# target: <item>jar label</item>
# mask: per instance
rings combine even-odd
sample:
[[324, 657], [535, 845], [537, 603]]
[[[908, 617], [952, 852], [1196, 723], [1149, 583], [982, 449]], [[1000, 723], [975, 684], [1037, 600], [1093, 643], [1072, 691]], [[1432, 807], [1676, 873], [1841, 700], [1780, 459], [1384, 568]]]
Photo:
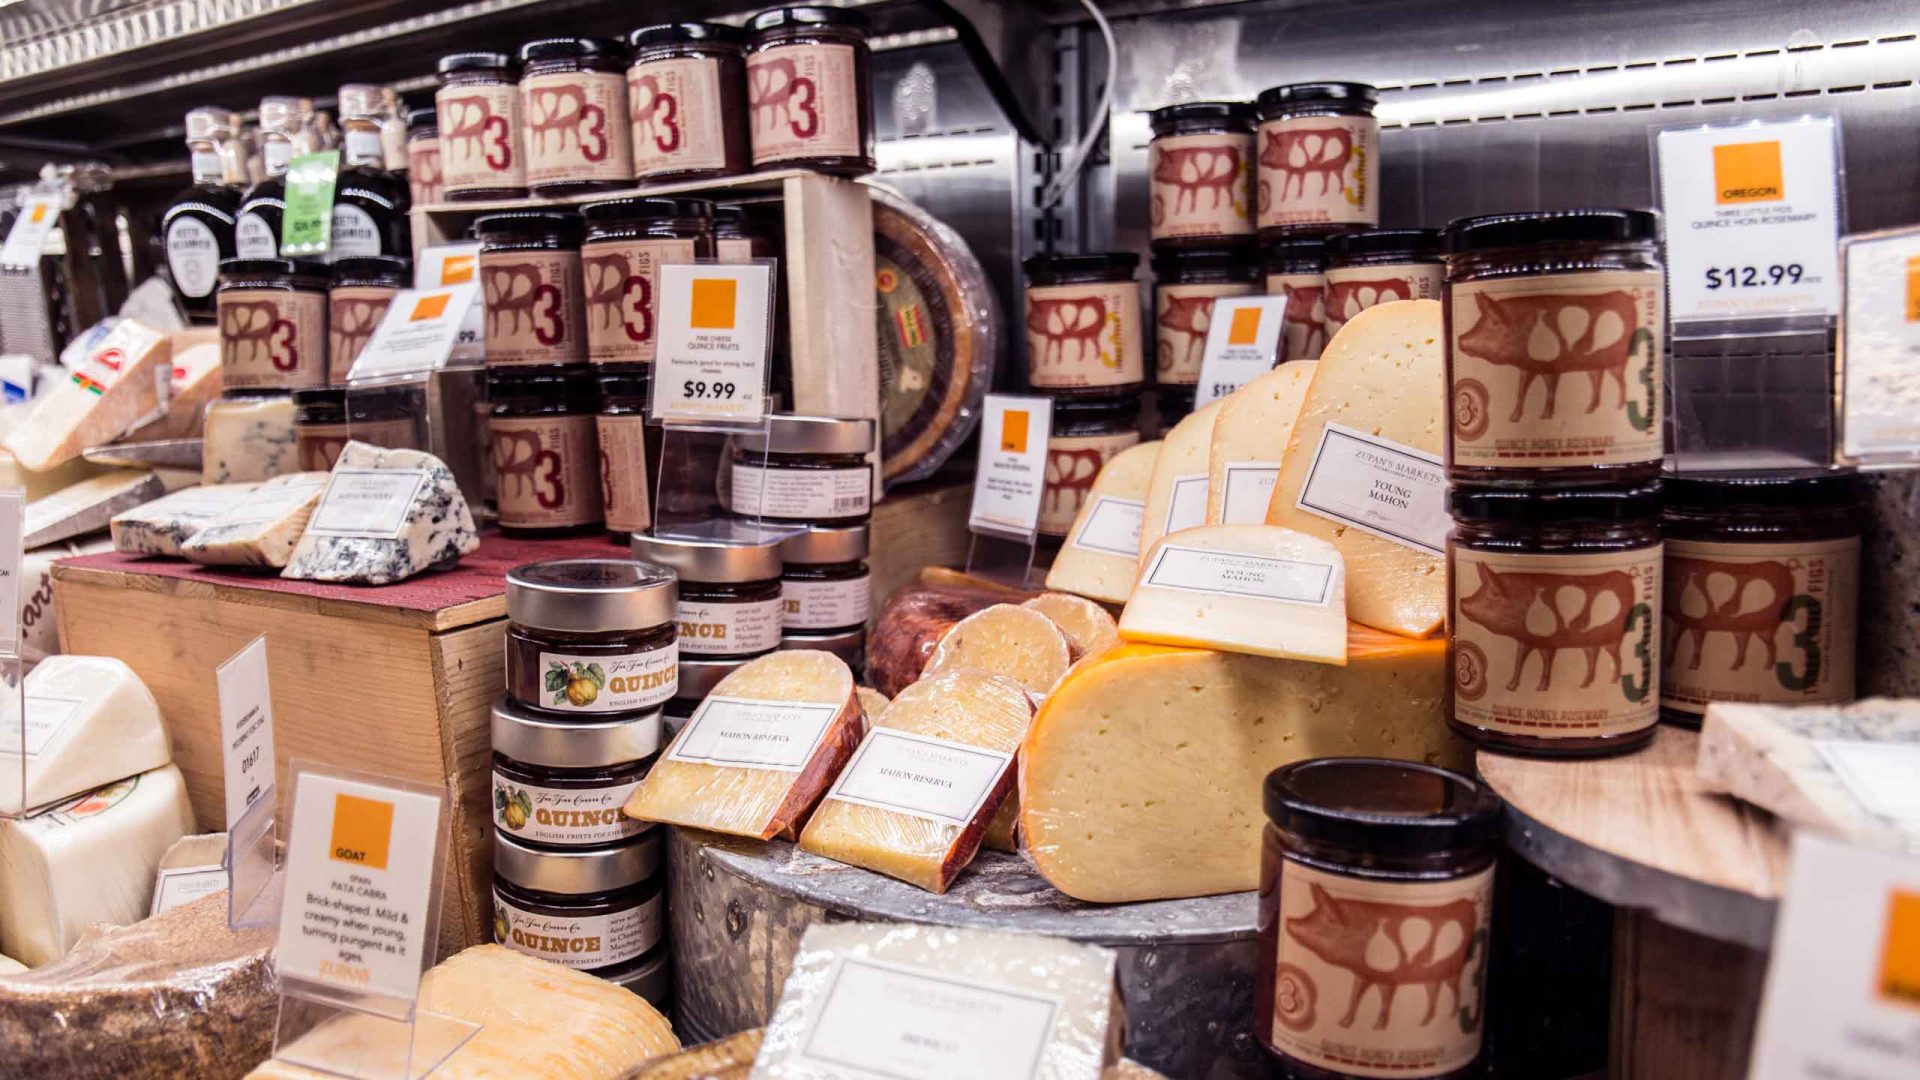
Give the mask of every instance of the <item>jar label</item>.
[[212, 293], [216, 284], [221, 254], [216, 236], [206, 224], [194, 218], [182, 216], [173, 221], [166, 234], [166, 249], [169, 268], [177, 289], [187, 298], [202, 298]]
[[297, 424], [295, 431], [296, 458], [298, 471], [331, 471], [347, 443], [351, 440], [351, 427], [345, 423], [332, 424]]
[[1674, 539], [1666, 541], [1663, 616], [1668, 633], [1660, 691], [1664, 707], [1699, 715], [1713, 702], [1782, 704], [1845, 703], [1854, 697], [1860, 538], [1850, 537], [1834, 540], [1773, 543], [1720, 543]]
[[1131, 280], [1034, 287], [1026, 289], [1026, 321], [1030, 383], [1036, 388], [1083, 388], [1137, 384], [1144, 378], [1138, 287]]
[[327, 383], [326, 300], [322, 293], [274, 289], [222, 289], [217, 300], [221, 346], [222, 384], [226, 389], [289, 389], [322, 386]]
[[235, 228], [235, 242], [236, 256], [240, 258], [273, 258], [278, 256], [278, 237], [271, 225], [260, 214], [250, 212], [239, 215]]
[[710, 765], [783, 772], [801, 772], [843, 708], [841, 704], [741, 698], [710, 695], [703, 700], [665, 755], [667, 759]]
[[1416, 299], [1439, 299], [1445, 274], [1443, 264], [1435, 262], [1358, 266], [1331, 268], [1326, 271], [1325, 320], [1328, 339], [1362, 310], [1387, 302]]
[[344, 286], [333, 289], [329, 294], [329, 381], [334, 384], [345, 383], [353, 363], [369, 341], [398, 290], [383, 286]]
[[494, 822], [502, 832], [525, 841], [567, 846], [591, 845], [616, 841], [640, 834], [651, 825], [625, 816], [623, 806], [640, 784], [638, 780], [602, 788], [549, 788], [520, 783], [495, 771], [492, 775]]
[[1153, 138], [1150, 145], [1151, 239], [1250, 235], [1253, 231], [1253, 209], [1249, 195], [1254, 139], [1247, 134], [1212, 133]]
[[1494, 867], [1453, 880], [1408, 882], [1369, 880], [1330, 873], [1284, 859], [1278, 884], [1277, 941], [1270, 1042], [1293, 1059], [1350, 1077], [1435, 1077], [1463, 1069], [1477, 1058], [1481, 1045]]
[[606, 525], [610, 531], [632, 533], [644, 531], [651, 522], [645, 442], [645, 421], [642, 415], [620, 416], [601, 415], [597, 418], [603, 503]]
[[1155, 326], [1157, 383], [1161, 385], [1197, 386], [1215, 298], [1251, 295], [1258, 291], [1255, 285], [1243, 283], [1216, 283], [1212, 284], [1163, 284], [1158, 288]]
[[1266, 121], [1258, 129], [1258, 226], [1262, 229], [1285, 226], [1337, 225], [1373, 228], [1379, 221], [1379, 140], [1377, 120], [1366, 116], [1316, 115]]
[[1326, 298], [1327, 282], [1323, 274], [1269, 274], [1265, 278], [1266, 295], [1287, 297], [1283, 318], [1284, 326], [1280, 361], [1318, 359], [1328, 339]]
[[440, 146], [438, 137], [424, 137], [409, 140], [407, 144], [408, 180], [412, 205], [416, 207], [444, 202], [444, 193]]
[[1594, 554], [1538, 555], [1478, 551], [1455, 543], [1452, 558], [1454, 719], [1468, 726], [1542, 738], [1584, 738], [1637, 732], [1657, 723], [1661, 641], [1661, 545]]
[[535, 186], [564, 181], [630, 181], [633, 176], [631, 134], [626, 113], [627, 100], [624, 75], [611, 72], [581, 71], [526, 76], [520, 81], [527, 183]]
[[484, 314], [486, 364], [491, 367], [517, 365], [550, 365], [586, 362], [585, 311], [580, 254], [573, 251], [514, 250], [482, 253], [479, 260]]
[[516, 84], [505, 84], [445, 86], [435, 93], [444, 192], [451, 194], [472, 190], [525, 187], [526, 177], [520, 145], [520, 95]]
[[1113, 455], [1140, 442], [1138, 430], [1127, 430], [1114, 433], [1084, 436], [1057, 436], [1049, 439], [1044, 487], [1037, 527], [1040, 534], [1062, 537], [1067, 535], [1100, 470]]
[[335, 203], [331, 210], [331, 239], [327, 257], [329, 261], [344, 258], [391, 254], [382, 250], [381, 231], [370, 213], [361, 207], [346, 203]]
[[693, 239], [634, 239], [588, 245], [582, 248], [581, 261], [585, 294], [585, 330], [588, 358], [595, 363], [652, 363], [657, 353], [655, 310], [659, 267], [667, 263], [691, 263], [697, 257]]
[[860, 120], [856, 49], [850, 45], [820, 44], [774, 45], [754, 52], [747, 58], [748, 104], [752, 116], [751, 136], [752, 158], [755, 166], [793, 159], [865, 156]]
[[678, 651], [674, 644], [659, 648], [623, 655], [587, 656], [542, 651], [539, 655], [541, 707], [559, 712], [608, 713], [654, 708], [672, 698], [677, 690]]
[[604, 915], [544, 915], [521, 909], [495, 891], [495, 941], [522, 953], [576, 969], [595, 970], [620, 964], [642, 956], [663, 939], [665, 926], [663, 893], [656, 893], [636, 907]]
[[635, 176], [643, 179], [658, 173], [726, 169], [726, 126], [743, 119], [724, 115], [720, 60], [709, 58], [690, 57], [636, 63], [628, 72], [627, 82]]
[[520, 528], [556, 528], [585, 525], [602, 519], [594, 416], [579, 414], [575, 415], [491, 418], [492, 458], [497, 479], [497, 503], [501, 525]]
[[1014, 755], [1007, 751], [883, 727], [873, 727], [828, 791], [827, 798], [888, 810], [961, 828], [971, 825], [1011, 770]]
[[726, 602], [688, 600], [683, 595], [678, 603], [679, 649], [683, 655], [741, 655], [761, 653], [775, 649], [780, 642], [784, 601], [780, 598], [761, 601]]
[[735, 515], [811, 521], [864, 516], [871, 512], [872, 475], [869, 467], [824, 469], [768, 467], [734, 462], [731, 471], [730, 506]]
[[749, 238], [717, 238], [715, 242], [716, 261], [723, 264], [744, 264], [752, 261], [755, 257], [753, 241]]
[[871, 575], [863, 574], [856, 578], [836, 580], [783, 579], [783, 627], [787, 630], [815, 630], [834, 629], [865, 625], [871, 613]]
[[[1481, 468], [1554, 468], [1658, 462], [1663, 454], [1661, 390], [1664, 319], [1663, 275], [1658, 270], [1576, 273], [1455, 283], [1448, 291], [1453, 464]], [[1569, 384], [1567, 401], [1557, 400], [1563, 377]]]

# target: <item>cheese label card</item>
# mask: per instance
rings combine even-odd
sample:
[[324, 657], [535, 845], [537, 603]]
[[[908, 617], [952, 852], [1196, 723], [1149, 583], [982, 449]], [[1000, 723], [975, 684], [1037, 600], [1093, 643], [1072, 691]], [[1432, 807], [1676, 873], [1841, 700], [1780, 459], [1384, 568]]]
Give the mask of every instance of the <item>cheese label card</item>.
[[316, 507], [306, 531], [316, 535], [384, 539], [398, 539], [405, 529], [407, 513], [421, 490], [432, 478], [425, 469], [336, 469], [331, 474], [327, 490]]
[[1131, 558], [1138, 558], [1145, 506], [1143, 501], [1102, 495], [1096, 497], [1085, 517], [1082, 525], [1071, 541], [1074, 547]]
[[1422, 553], [1443, 556], [1452, 522], [1445, 504], [1446, 481], [1442, 458], [1384, 438], [1331, 422], [1324, 429], [1297, 502], [1299, 508], [1320, 517], [1376, 535]]
[[37, 268], [47, 241], [57, 224], [64, 199], [60, 194], [42, 194], [30, 197], [0, 247], [0, 266], [27, 268]]
[[1335, 567], [1327, 564], [1164, 544], [1159, 549], [1140, 584], [1189, 592], [1259, 599], [1306, 606], [1325, 606], [1331, 599]]
[[26, 498], [23, 490], [0, 491], [0, 654], [18, 655], [20, 640], [20, 588]]
[[332, 240], [332, 215], [340, 155], [339, 150], [328, 150], [297, 156], [291, 160], [285, 178], [285, 207], [283, 211], [280, 254], [287, 257], [320, 255], [329, 251]]
[[[480, 244], [476, 241], [463, 241], [426, 249], [416, 257], [415, 288], [421, 291], [431, 291], [478, 283], [478, 259]], [[453, 359], [476, 362], [484, 361], [484, 295], [477, 295], [464, 316], [451, 353]]]
[[442, 368], [452, 356], [462, 330], [478, 296], [479, 286], [472, 282], [428, 290], [406, 290], [395, 295], [348, 375], [350, 381], [426, 373]]
[[941, 1080], [1008, 1080], [1038, 1076], [1049, 1037], [1062, 1004], [1058, 999], [1026, 990], [960, 979], [897, 964], [847, 957], [837, 960], [820, 1001], [800, 1039], [799, 1061], [821, 1070], [820, 1075], [839, 1075], [850, 1071], [873, 1076], [937, 1078]]
[[40, 695], [24, 695], [24, 723], [19, 729], [10, 724], [0, 724], [0, 754], [21, 755], [30, 759], [40, 756], [78, 715], [86, 703], [78, 699]]
[[1224, 463], [1222, 524], [1257, 524], [1263, 522], [1281, 466], [1279, 461], [1242, 461]]
[[272, 704], [269, 683], [266, 636], [259, 636], [215, 670], [221, 721], [226, 820], [230, 828], [236, 825], [251, 806], [274, 787], [275, 766]]
[[1284, 326], [1287, 297], [1281, 296], [1222, 297], [1215, 300], [1203, 351], [1195, 409], [1228, 395], [1277, 365]]
[[150, 908], [149, 917], [212, 894], [224, 891], [228, 888], [228, 874], [226, 868], [218, 864], [204, 866], [163, 869], [158, 872], [153, 899]]
[[829, 798], [891, 810], [964, 828], [972, 822], [1012, 762], [1012, 753], [888, 728], [876, 727], [871, 729], [828, 793]]
[[1207, 493], [1209, 475], [1204, 473], [1180, 474], [1174, 479], [1162, 535], [1189, 528], [1198, 527], [1205, 524]]
[[1030, 539], [1036, 534], [1046, 478], [1047, 447], [1051, 433], [1052, 401], [1045, 397], [990, 394], [985, 398], [978, 468], [976, 472], [969, 521], [971, 531]]
[[840, 705], [708, 696], [689, 720], [665, 756], [672, 760], [717, 766], [797, 773], [807, 764], [840, 709]]
[[1910, 824], [1920, 830], [1920, 770], [1920, 744], [1845, 740], [1815, 739], [1813, 746], [1859, 802], [1872, 813], [1895, 822]]
[[651, 415], [654, 420], [757, 425], [768, 410], [766, 394], [775, 267], [772, 259], [740, 264], [661, 264], [656, 270], [658, 328]]
[[1911, 374], [1920, 364], [1920, 225], [1847, 238], [1842, 245], [1843, 302], [1839, 323], [1839, 456], [1848, 463], [1876, 463], [1920, 457], [1920, 383]]

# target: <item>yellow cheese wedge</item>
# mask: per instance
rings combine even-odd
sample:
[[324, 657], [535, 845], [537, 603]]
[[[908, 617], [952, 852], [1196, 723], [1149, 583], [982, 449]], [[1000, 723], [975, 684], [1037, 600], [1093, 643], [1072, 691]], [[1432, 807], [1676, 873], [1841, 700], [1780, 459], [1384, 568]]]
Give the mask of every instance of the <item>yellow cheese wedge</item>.
[[[1264, 520], [1329, 540], [1339, 548], [1347, 563], [1349, 617], [1365, 625], [1408, 636], [1428, 636], [1442, 625], [1445, 591], [1442, 557], [1430, 548], [1445, 545], [1444, 471], [1440, 463], [1446, 424], [1443, 319], [1439, 301], [1418, 300], [1389, 303], [1362, 311], [1342, 328], [1325, 349], [1288, 443], [1280, 476]], [[1317, 513], [1299, 504], [1311, 478]]]
[[1294, 531], [1266, 525], [1209, 525], [1168, 535], [1158, 543], [1118, 624], [1125, 640], [1223, 649], [1229, 651], [1334, 664], [1346, 664], [1345, 566], [1337, 549], [1329, 542]]
[[1148, 488], [1140, 544], [1142, 561], [1155, 542], [1168, 532], [1205, 524], [1208, 457], [1215, 420], [1226, 399], [1222, 398], [1208, 403], [1181, 419], [1164, 437]]
[[1039, 612], [1054, 622], [1068, 641], [1072, 658], [1076, 661], [1085, 656], [1099, 651], [1119, 641], [1118, 626], [1107, 609], [1084, 597], [1065, 592], [1049, 592], [1025, 601], [1021, 606]]
[[936, 646], [921, 677], [943, 670], [962, 668], [1010, 677], [1037, 695], [1045, 695], [1067, 669], [1072, 659], [1068, 642], [1054, 622], [1038, 612], [1012, 604], [995, 604], [964, 618], [951, 627]]
[[1187, 897], [1254, 889], [1259, 885], [1263, 778], [1277, 766], [1314, 756], [1369, 755], [1428, 762], [1462, 770], [1470, 768], [1471, 748], [1449, 732], [1444, 719], [1445, 649], [1443, 641], [1405, 639], [1354, 626], [1347, 667], [1130, 643], [1077, 666], [1046, 701], [1021, 749], [1019, 786], [1023, 840], [1032, 862], [1053, 886], [1082, 901], [1121, 902]]
[[856, 696], [865, 721], [868, 725], [889, 705], [889, 697], [870, 687], [861, 686], [856, 688]]
[[1099, 472], [1046, 579], [1046, 587], [1113, 603], [1123, 603], [1130, 591], [1138, 561], [1141, 527], [1144, 518], [1146, 494], [1163, 442], [1154, 441], [1127, 448], [1108, 460]]
[[111, 442], [165, 409], [171, 371], [169, 338], [161, 332], [129, 318], [116, 326], [96, 347], [76, 372], [60, 374], [53, 387], [36, 398], [32, 413], [5, 437], [4, 445], [23, 468], [45, 472], [79, 456], [84, 449]]
[[1227, 398], [1216, 419], [1209, 443], [1206, 524], [1258, 523], [1263, 519], [1291, 432], [1312, 381], [1317, 361], [1303, 360], [1284, 363], [1246, 384]]
[[129, 434], [129, 440], [148, 440], [185, 438], [197, 435], [202, 431], [205, 408], [208, 403], [219, 398], [222, 388], [222, 372], [218, 329], [214, 327], [194, 327], [171, 332], [171, 392], [165, 414]]

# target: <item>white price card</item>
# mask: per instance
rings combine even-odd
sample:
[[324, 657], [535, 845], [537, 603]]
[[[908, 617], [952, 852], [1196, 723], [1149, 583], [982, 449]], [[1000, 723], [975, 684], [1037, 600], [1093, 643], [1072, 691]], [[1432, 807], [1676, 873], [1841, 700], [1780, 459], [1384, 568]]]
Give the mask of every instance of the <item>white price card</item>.
[[0, 655], [18, 656], [20, 641], [20, 578], [22, 562], [26, 496], [23, 490], [0, 491]]
[[451, 359], [468, 316], [477, 299], [479, 286], [472, 282], [428, 290], [404, 290], [394, 295], [378, 326], [355, 361], [348, 377], [351, 382], [432, 372], [441, 368]]
[[1850, 1080], [1909, 1080], [1920, 1073], [1920, 933], [1920, 854], [1864, 848], [1807, 829], [1796, 832], [1773, 942], [1748, 1080], [1807, 1080], [1819, 1077], [1844, 1077]]
[[797, 1060], [810, 1066], [805, 1075], [922, 1078], [929, 1080], [999, 1080], [1038, 1077], [1063, 1003], [1059, 999], [1023, 989], [955, 978], [941, 973], [867, 959], [844, 957], [836, 962], [821, 999], [801, 1036]]
[[0, 247], [0, 266], [27, 268], [37, 267], [47, 241], [57, 224], [64, 199], [61, 194], [39, 194], [29, 198]]
[[1837, 243], [1840, 227], [1838, 124], [1832, 116], [1809, 116], [1788, 120], [1660, 130], [1655, 137], [1660, 198], [1665, 217], [1670, 312], [1673, 322], [1836, 315], [1839, 309]]
[[[480, 244], [476, 241], [463, 241], [426, 249], [416, 257], [415, 288], [421, 290], [435, 290], [467, 284], [481, 285], [478, 263]], [[452, 359], [464, 362], [480, 362], [485, 359], [484, 338], [485, 299], [482, 294], [469, 307], [464, 317], [451, 354]]]
[[202, 866], [173, 868], [158, 871], [149, 916], [157, 915], [190, 902], [228, 889], [229, 876], [226, 867], [216, 863]]
[[1846, 238], [1841, 248], [1844, 301], [1839, 322], [1839, 438], [1841, 459], [1847, 463], [1875, 464], [1920, 458], [1920, 379], [1913, 374], [1920, 369], [1920, 225]]
[[229, 828], [233, 828], [252, 805], [273, 788], [275, 780], [273, 713], [268, 672], [266, 637], [262, 634], [216, 669], [216, 678], [221, 722], [226, 818]]
[[985, 399], [978, 465], [968, 523], [971, 531], [1029, 539], [1035, 535], [1045, 486], [1047, 450], [1051, 430], [1052, 402], [1046, 397], [989, 394]]
[[1222, 297], [1215, 300], [1203, 351], [1195, 404], [1196, 409], [1228, 395], [1278, 364], [1287, 300], [1285, 295], [1268, 296]]
[[775, 265], [768, 259], [743, 264], [663, 264], [657, 269], [658, 308], [658, 348], [653, 375], [652, 418], [661, 421], [757, 425], [767, 411], [766, 392]]

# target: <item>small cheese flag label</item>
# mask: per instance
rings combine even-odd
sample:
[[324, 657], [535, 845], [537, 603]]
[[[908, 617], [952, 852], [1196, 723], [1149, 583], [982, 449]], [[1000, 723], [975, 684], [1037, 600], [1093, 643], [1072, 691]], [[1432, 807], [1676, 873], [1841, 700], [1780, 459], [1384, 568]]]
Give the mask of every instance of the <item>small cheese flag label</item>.
[[651, 418], [666, 422], [758, 425], [767, 411], [766, 387], [771, 338], [774, 261], [763, 259], [742, 263], [693, 262], [660, 264], [656, 269], [657, 350], [654, 366]]

